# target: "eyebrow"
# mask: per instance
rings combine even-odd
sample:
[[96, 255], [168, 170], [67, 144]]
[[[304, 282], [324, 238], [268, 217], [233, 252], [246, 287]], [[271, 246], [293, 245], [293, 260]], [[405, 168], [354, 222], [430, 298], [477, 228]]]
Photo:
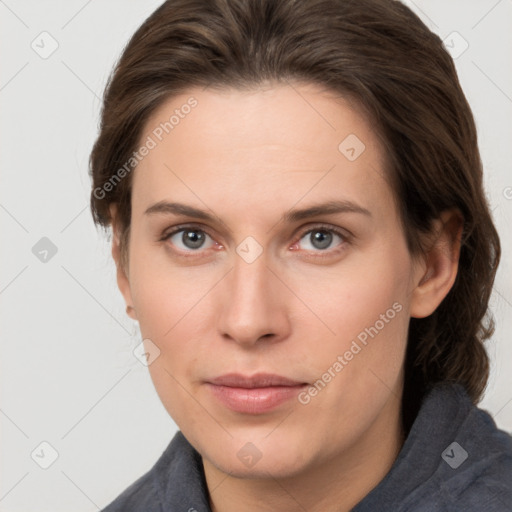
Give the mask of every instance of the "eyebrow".
[[195, 217], [204, 220], [221, 220], [216, 216], [204, 210], [180, 203], [174, 202], [161, 201], [155, 204], [145, 210], [145, 215], [156, 214], [171, 214]]
[[311, 206], [307, 208], [301, 209], [290, 210], [283, 215], [281, 220], [290, 223], [321, 215], [328, 215], [342, 213], [359, 213], [371, 217], [372, 215], [369, 210], [353, 202], [346, 200], [335, 200]]
[[[341, 213], [356, 213], [371, 217], [372, 215], [369, 210], [353, 202], [346, 200], [334, 200], [318, 204], [302, 209], [295, 209], [284, 212], [280, 222], [291, 223], [322, 215], [329, 215]], [[219, 221], [223, 223], [219, 217], [204, 210], [181, 203], [164, 201], [160, 201], [145, 210], [145, 215], [158, 214], [170, 214], [187, 216], [196, 218], [207, 221]]]

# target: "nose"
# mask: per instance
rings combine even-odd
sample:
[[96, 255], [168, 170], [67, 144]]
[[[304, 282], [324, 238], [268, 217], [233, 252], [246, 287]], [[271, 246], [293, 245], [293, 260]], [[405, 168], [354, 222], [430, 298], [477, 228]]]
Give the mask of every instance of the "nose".
[[290, 329], [288, 305], [291, 302], [286, 300], [286, 288], [275, 275], [275, 271], [271, 271], [267, 265], [266, 259], [263, 255], [251, 263], [248, 263], [238, 256], [235, 257], [234, 267], [223, 281], [219, 307], [218, 328], [223, 338], [237, 343], [245, 347], [250, 347], [262, 341], [266, 340], [273, 343], [284, 339], [289, 335]]

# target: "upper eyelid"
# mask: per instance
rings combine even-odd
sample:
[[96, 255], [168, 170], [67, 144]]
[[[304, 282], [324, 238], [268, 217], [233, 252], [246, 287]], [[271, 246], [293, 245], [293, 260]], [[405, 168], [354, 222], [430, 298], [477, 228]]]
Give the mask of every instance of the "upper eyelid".
[[[319, 222], [321, 223], [313, 223], [309, 226], [300, 228], [294, 231], [294, 243], [302, 239], [306, 235], [316, 230], [323, 230], [332, 232], [342, 238], [344, 242], [349, 241], [354, 235], [344, 228], [332, 226], [328, 224]], [[206, 227], [195, 223], [189, 223], [175, 226], [167, 230], [166, 229], [159, 239], [162, 241], [168, 240], [172, 236], [182, 231], [188, 230], [195, 230], [203, 232], [216, 242], [215, 238]]]
[[320, 223], [312, 226], [304, 230], [305, 231], [300, 230], [301, 237], [311, 232], [316, 230], [321, 231], [321, 230], [330, 231], [343, 237], [348, 239], [351, 235], [352, 236], [350, 232], [344, 228], [331, 226], [327, 224]]
[[208, 229], [203, 226], [197, 224], [191, 223], [186, 224], [178, 225], [170, 227], [171, 228], [166, 229], [162, 232], [161, 239], [169, 237], [181, 231], [188, 230], [186, 229], [201, 231], [207, 234], [213, 238]]
[[[325, 223], [320, 222], [316, 223], [312, 222], [310, 227], [303, 227], [293, 231], [300, 232], [304, 235], [313, 230], [318, 229], [318, 230], [323, 229], [330, 231], [338, 231], [345, 232], [350, 236], [350, 232], [345, 228], [338, 227]], [[188, 229], [202, 231], [212, 236], [209, 232], [209, 228], [199, 224], [193, 223], [184, 223], [172, 227], [165, 230], [162, 236], [167, 236], [170, 234], [174, 234], [182, 230]]]

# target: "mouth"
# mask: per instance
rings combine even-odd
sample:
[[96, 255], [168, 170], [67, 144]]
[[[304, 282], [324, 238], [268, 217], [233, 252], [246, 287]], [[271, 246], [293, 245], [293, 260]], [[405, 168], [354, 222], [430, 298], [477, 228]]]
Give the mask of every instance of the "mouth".
[[246, 414], [262, 414], [273, 410], [294, 398], [309, 384], [273, 374], [260, 373], [252, 376], [246, 376], [238, 374], [228, 374], [206, 381], [205, 384], [215, 399], [224, 406], [236, 412]]

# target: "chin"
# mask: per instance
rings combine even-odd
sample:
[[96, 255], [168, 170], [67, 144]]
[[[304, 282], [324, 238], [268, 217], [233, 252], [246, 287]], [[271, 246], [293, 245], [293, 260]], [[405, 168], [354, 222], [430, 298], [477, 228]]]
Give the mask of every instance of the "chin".
[[206, 444], [209, 448], [201, 451], [202, 455], [207, 458], [212, 464], [225, 473], [237, 478], [283, 478], [292, 477], [304, 470], [307, 465], [307, 458], [303, 448], [309, 444], [307, 439], [300, 443], [298, 439], [292, 439], [283, 432], [284, 435], [276, 436], [272, 439], [273, 433], [267, 439], [262, 435], [252, 437], [248, 435], [235, 437], [227, 444], [214, 446], [214, 442]]

